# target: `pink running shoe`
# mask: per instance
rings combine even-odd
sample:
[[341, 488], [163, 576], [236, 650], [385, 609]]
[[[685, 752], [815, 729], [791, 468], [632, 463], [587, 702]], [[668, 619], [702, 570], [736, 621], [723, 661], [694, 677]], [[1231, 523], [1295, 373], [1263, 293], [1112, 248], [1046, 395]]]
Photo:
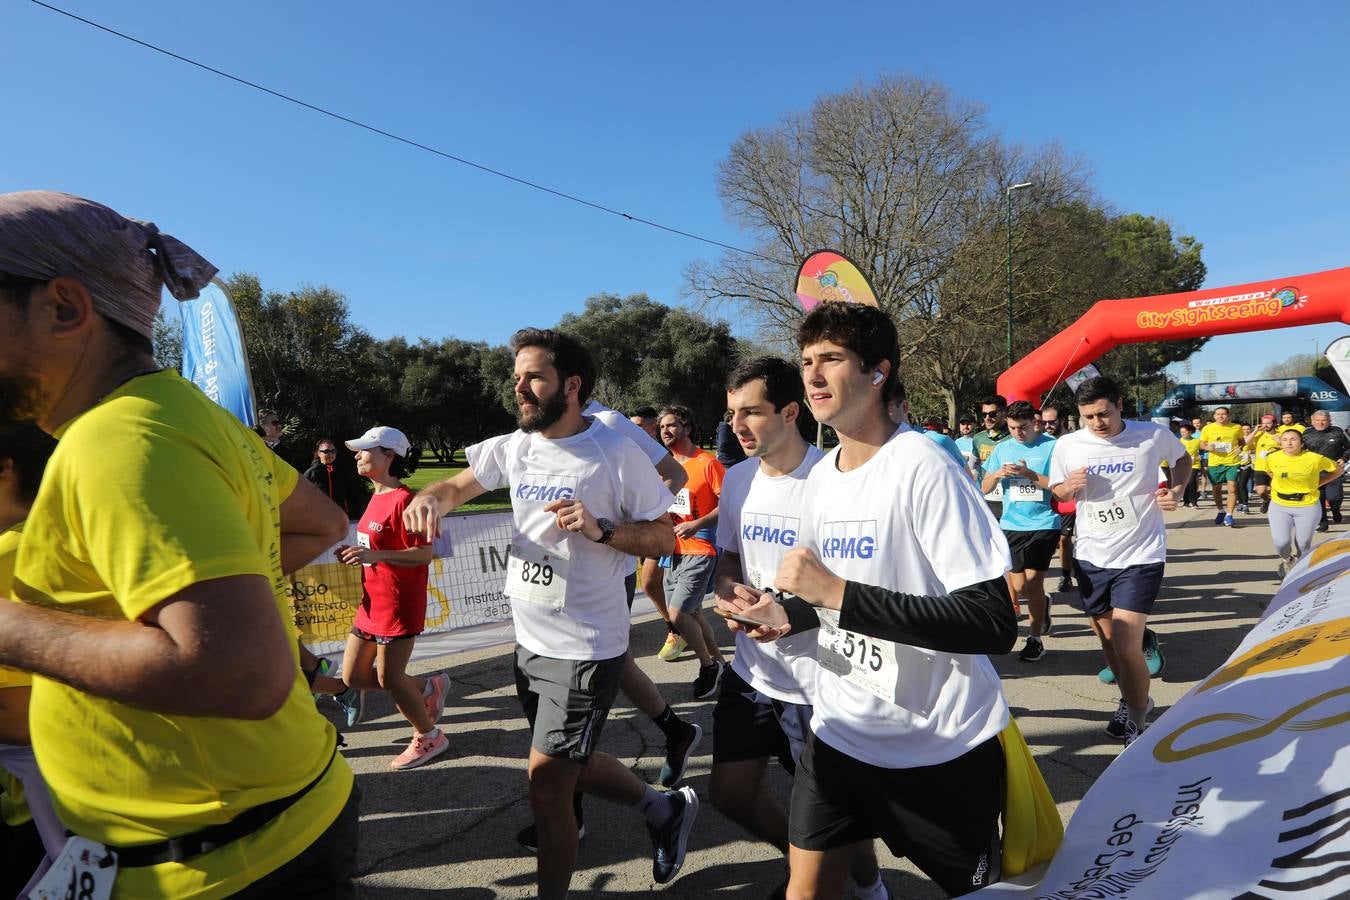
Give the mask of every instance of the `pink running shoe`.
[[427, 682], [431, 692], [423, 697], [427, 712], [433, 724], [439, 721], [443, 713], [446, 696], [450, 687], [450, 679], [447, 673], [441, 672], [428, 678]]
[[395, 770], [403, 770], [420, 766], [430, 761], [448, 749], [449, 743], [447, 737], [438, 730], [424, 736], [415, 734], [412, 740], [404, 751], [391, 762], [390, 767]]

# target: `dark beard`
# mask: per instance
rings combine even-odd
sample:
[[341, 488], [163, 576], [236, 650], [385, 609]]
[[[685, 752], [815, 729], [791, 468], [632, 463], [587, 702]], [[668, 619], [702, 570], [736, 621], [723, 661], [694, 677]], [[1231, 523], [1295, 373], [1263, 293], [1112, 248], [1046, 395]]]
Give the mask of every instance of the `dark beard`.
[[27, 374], [0, 375], [0, 420], [17, 421], [29, 421], [37, 418], [42, 407], [43, 392], [37, 379]]
[[531, 416], [527, 416], [522, 409], [518, 414], [517, 420], [519, 428], [526, 433], [538, 432], [547, 429], [560, 420], [567, 408], [566, 397], [559, 392], [545, 400], [541, 401], [536, 398], [530, 398], [535, 404], [538, 410]]

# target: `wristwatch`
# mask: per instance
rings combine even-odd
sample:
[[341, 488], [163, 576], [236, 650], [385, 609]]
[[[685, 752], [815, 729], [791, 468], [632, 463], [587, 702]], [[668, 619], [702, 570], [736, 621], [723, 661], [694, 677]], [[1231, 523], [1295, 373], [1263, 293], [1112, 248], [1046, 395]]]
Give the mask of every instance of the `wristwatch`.
[[597, 524], [601, 531], [601, 536], [594, 542], [600, 544], [608, 544], [611, 540], [614, 534], [615, 526], [613, 522], [606, 518], [597, 518]]

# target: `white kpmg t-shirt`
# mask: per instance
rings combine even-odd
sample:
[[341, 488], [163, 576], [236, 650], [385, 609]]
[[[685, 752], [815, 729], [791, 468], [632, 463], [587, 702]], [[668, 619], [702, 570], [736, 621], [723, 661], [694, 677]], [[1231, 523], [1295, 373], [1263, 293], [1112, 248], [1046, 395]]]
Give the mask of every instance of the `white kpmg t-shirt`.
[[[838, 448], [810, 471], [801, 541], [836, 575], [847, 580], [906, 593], [935, 596], [1004, 576], [1011, 564], [1007, 541], [973, 482], [940, 447], [905, 425], [863, 466], [846, 473], [837, 470]], [[911, 768], [948, 762], [998, 734], [1008, 723], [1009, 713], [998, 675], [986, 656], [944, 653], [870, 638], [896, 665], [892, 700], [886, 700], [822, 665], [818, 666], [812, 729], [822, 741], [860, 761], [885, 768]]]
[[1096, 437], [1089, 429], [1081, 429], [1059, 438], [1053, 448], [1049, 478], [1052, 486], [1063, 482], [1071, 472], [1087, 467], [1087, 488], [1077, 496], [1075, 557], [1101, 568], [1117, 569], [1166, 561], [1165, 521], [1156, 500], [1161, 462], [1174, 466], [1187, 452], [1179, 440], [1166, 428], [1154, 423], [1125, 420], [1122, 432], [1109, 438]]
[[505, 593], [511, 600], [517, 643], [534, 653], [553, 658], [580, 660], [613, 659], [628, 648], [630, 623], [623, 580], [631, 567], [628, 555], [557, 527], [555, 516], [543, 508], [555, 500], [579, 499], [592, 515], [619, 523], [654, 520], [665, 514], [671, 495], [637, 444], [591, 418], [585, 431], [557, 441], [521, 431], [488, 439], [465, 450], [469, 465], [479, 483], [490, 490], [509, 486], [513, 513], [513, 548], [522, 547], [521, 559], [533, 552], [566, 556], [565, 590], [558, 594], [562, 607], [530, 601], [509, 573]]
[[583, 415], [597, 419], [604, 425], [635, 442], [648, 458], [653, 466], [657, 465], [670, 453], [661, 443], [653, 439], [643, 428], [620, 413], [591, 399], [582, 410]]
[[[808, 474], [824, 453], [810, 444], [802, 461], [793, 472], [773, 478], [760, 471], [760, 459], [752, 457], [727, 470], [720, 499], [717, 532], [717, 546], [740, 556], [743, 582], [757, 588], [770, 588], [784, 553], [797, 544]], [[735, 636], [736, 651], [731, 668], [756, 690], [776, 700], [798, 704], [810, 704], [815, 679], [817, 635], [813, 632], [790, 636], [762, 645], [738, 631]]]

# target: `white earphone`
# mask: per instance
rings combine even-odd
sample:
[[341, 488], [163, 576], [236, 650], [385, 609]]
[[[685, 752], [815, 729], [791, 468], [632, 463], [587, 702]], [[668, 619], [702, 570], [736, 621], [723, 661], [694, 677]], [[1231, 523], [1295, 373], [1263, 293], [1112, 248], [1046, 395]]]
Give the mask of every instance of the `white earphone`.
[[879, 385], [884, 381], [885, 377], [884, 373], [880, 371], [876, 371], [872, 380], [872, 385]]

